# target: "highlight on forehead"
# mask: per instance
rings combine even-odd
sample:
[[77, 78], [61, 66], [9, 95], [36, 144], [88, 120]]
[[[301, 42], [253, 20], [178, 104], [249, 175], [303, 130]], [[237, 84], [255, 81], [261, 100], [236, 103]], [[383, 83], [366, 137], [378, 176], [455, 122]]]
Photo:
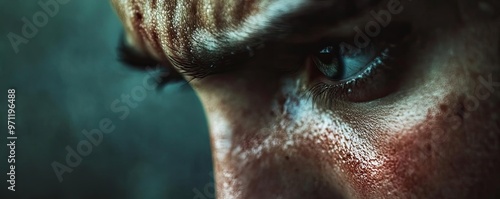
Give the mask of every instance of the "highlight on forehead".
[[225, 50], [232, 50], [248, 37], [256, 35], [266, 27], [270, 20], [285, 12], [290, 12], [293, 8], [297, 9], [303, 0], [292, 1], [288, 0], [268, 1], [230, 1], [208, 0], [163, 1], [149, 0], [112, 0], [115, 7], [125, 26], [126, 32], [134, 45], [159, 59], [174, 58], [186, 59], [190, 57], [195, 58], [205, 54], [217, 53], [222, 55]]
[[231, 54], [235, 54], [252, 47], [268, 37], [280, 37], [280, 31], [285, 35], [292, 24], [283, 23], [284, 18], [308, 10], [333, 7], [342, 8], [339, 12], [327, 12], [328, 16], [346, 12], [364, 5], [371, 4], [374, 0], [361, 0], [357, 1], [341, 0], [322, 1], [308, 0], [278, 0], [244, 1], [214, 0], [174, 0], [170, 1], [156, 0], [111, 0], [124, 24], [130, 43], [140, 49], [163, 61], [167, 60], [177, 66], [182, 72], [189, 73], [193, 70], [201, 68], [214, 68], [222, 57]]

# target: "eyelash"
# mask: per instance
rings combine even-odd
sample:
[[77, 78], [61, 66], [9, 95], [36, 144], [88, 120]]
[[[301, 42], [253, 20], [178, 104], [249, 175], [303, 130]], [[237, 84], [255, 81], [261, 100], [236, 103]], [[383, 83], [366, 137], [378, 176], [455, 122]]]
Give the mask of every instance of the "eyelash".
[[[246, 61], [252, 57], [254, 52], [254, 49], [263, 47], [263, 44], [259, 44], [255, 47], [247, 47], [246, 49], [238, 51], [217, 61], [206, 61], [194, 62], [198, 65], [192, 65], [186, 60], [175, 57], [171, 57], [171, 61], [174, 62], [179, 69], [184, 71], [183, 73], [193, 79], [199, 79], [213, 75], [226, 73], [238, 69], [237, 65]], [[118, 48], [118, 53], [119, 61], [132, 68], [142, 70], [146, 70], [155, 66], [161, 66], [161, 70], [160, 74], [164, 76], [160, 76], [161, 80], [158, 84], [158, 89], [171, 83], [181, 82], [186, 84], [189, 83], [181, 74], [175, 70], [171, 63], [164, 63], [162, 64], [150, 56], [142, 55], [136, 52], [128, 46], [127, 46], [122, 38]], [[209, 67], [201, 67], [203, 66], [211, 66]]]
[[388, 54], [390, 50], [386, 48], [375, 58], [357, 75], [354, 78], [332, 83], [326, 83], [327, 80], [320, 80], [312, 85], [308, 90], [308, 92], [312, 97], [314, 101], [330, 109], [335, 100], [344, 100], [354, 102], [358, 102], [369, 101], [360, 97], [353, 96], [353, 94], [359, 94], [359, 92], [365, 92], [363, 90], [366, 84], [377, 82], [377, 75], [382, 75], [386, 76], [390, 69], [390, 66], [395, 58]]
[[166, 64], [161, 64], [153, 58], [146, 55], [140, 54], [125, 44], [125, 39], [124, 41], [123, 37], [120, 39], [120, 43], [118, 47], [118, 60], [127, 66], [131, 68], [136, 69], [143, 71], [151, 69], [155, 69], [160, 68], [159, 77], [157, 78], [161, 79], [158, 81], [157, 88], [160, 89], [169, 84], [174, 83], [180, 82], [187, 83], [180, 73], [176, 72], [170, 65]]
[[[391, 68], [389, 66], [393, 64], [392, 61], [396, 59], [390, 55], [389, 56], [390, 49], [386, 48], [373, 60], [369, 64], [369, 65], [355, 77], [346, 81], [331, 83], [326, 83], [320, 80], [319, 82], [315, 83], [308, 89], [306, 94], [311, 96], [315, 102], [323, 107], [330, 108], [335, 100], [344, 100], [356, 102], [366, 101], [352, 96], [353, 93], [366, 93], [362, 91], [367, 83], [377, 82], [375, 76], [378, 74], [387, 74]], [[159, 65], [157, 61], [149, 57], [137, 54], [122, 44], [119, 47], [119, 53], [120, 61], [133, 68], [145, 70], [153, 66]], [[171, 83], [179, 82], [188, 83], [182, 76], [170, 67], [161, 67], [163, 71], [158, 74], [167, 74], [163, 76], [160, 76], [161, 80], [158, 84], [157, 88], [159, 89]], [[289, 73], [293, 73], [293, 70], [283, 72]], [[204, 76], [214, 75], [218, 73], [213, 73]], [[389, 77], [381, 77], [385, 79]]]
[[[382, 97], [390, 91], [397, 87], [398, 79], [401, 75], [396, 73], [401, 72], [401, 66], [391, 67], [400, 64], [397, 60], [404, 60], [399, 53], [403, 52], [403, 55], [406, 50], [401, 48], [407, 46], [402, 44], [403, 42], [391, 42], [390, 40], [397, 37], [389, 35], [388, 39], [382, 35], [380, 39], [386, 43], [392, 43], [386, 46], [356, 77], [344, 81], [329, 83], [323, 80], [313, 80], [308, 83], [309, 87], [305, 94], [311, 96], [316, 103], [324, 107], [331, 108], [335, 101], [341, 100], [355, 102], [361, 102], [370, 101], [373, 97], [378, 98]], [[161, 65], [150, 57], [138, 54], [129, 48], [122, 42], [119, 47], [119, 53], [120, 61], [131, 67], [144, 70], [150, 67]], [[193, 78], [203, 78], [212, 75], [227, 72], [238, 68], [237, 63], [241, 63], [250, 58], [247, 51], [242, 51], [217, 62], [212, 63], [208, 65], [214, 65], [217, 67], [211, 67], [201, 75], [195, 76]], [[176, 71], [170, 64], [165, 64], [162, 68], [164, 76], [160, 77], [162, 81], [158, 85], [158, 89], [171, 83], [180, 82], [188, 83], [181, 74]], [[308, 55], [315, 50], [317, 50], [318, 45], [324, 45], [324, 40], [314, 45], [308, 45], [304, 47], [290, 48], [288, 49], [302, 49], [297, 52], [303, 55]], [[288, 71], [281, 71], [284, 73], [292, 73], [299, 69], [293, 69]], [[367, 89], [368, 88], [378, 87], [374, 89]], [[377, 41], [372, 42], [377, 44]], [[372, 86], [377, 84], [379, 86]], [[366, 93], [373, 92], [370, 94]], [[371, 95], [371, 97], [366, 96]]]
[[[400, 24], [396, 23], [392, 26], [388, 26], [384, 33], [373, 39], [370, 43], [382, 49], [367, 65], [359, 74], [350, 79], [334, 82], [324, 78], [313, 78], [306, 81], [308, 88], [305, 94], [311, 97], [316, 104], [326, 108], [330, 108], [338, 101], [346, 101], [356, 103], [366, 102], [378, 99], [389, 95], [399, 89], [402, 82], [409, 70], [411, 65], [409, 63], [412, 53], [411, 46], [418, 36], [412, 31], [411, 24], [402, 23]], [[313, 68], [310, 61], [307, 63], [309, 68]]]

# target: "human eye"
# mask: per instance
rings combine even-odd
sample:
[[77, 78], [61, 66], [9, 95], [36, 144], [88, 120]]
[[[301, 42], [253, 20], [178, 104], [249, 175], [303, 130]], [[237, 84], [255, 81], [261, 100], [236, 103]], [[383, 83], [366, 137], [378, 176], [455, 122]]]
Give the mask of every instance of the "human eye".
[[364, 102], [372, 101], [389, 95], [398, 89], [404, 75], [410, 67], [406, 60], [409, 54], [412, 39], [411, 27], [407, 24], [399, 24], [385, 30], [384, 35], [371, 39], [368, 45], [359, 48], [347, 39], [329, 39], [318, 42], [309, 52], [306, 57], [305, 63], [308, 74], [306, 80], [306, 84], [310, 87], [309, 92], [317, 103], [330, 107], [335, 101]]

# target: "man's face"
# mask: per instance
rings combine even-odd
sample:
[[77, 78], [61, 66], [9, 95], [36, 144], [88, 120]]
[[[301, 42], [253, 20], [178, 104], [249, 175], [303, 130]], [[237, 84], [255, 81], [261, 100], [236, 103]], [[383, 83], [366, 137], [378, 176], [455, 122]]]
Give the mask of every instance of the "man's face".
[[499, 58], [500, 30], [497, 1], [406, 1], [276, 0], [272, 1], [192, 0], [163, 1], [151, 0], [112, 0], [125, 26], [128, 44], [136, 50], [155, 58], [158, 62], [175, 70], [190, 82], [203, 103], [209, 122], [218, 198], [462, 198], [500, 196], [500, 124], [499, 120], [500, 76]]

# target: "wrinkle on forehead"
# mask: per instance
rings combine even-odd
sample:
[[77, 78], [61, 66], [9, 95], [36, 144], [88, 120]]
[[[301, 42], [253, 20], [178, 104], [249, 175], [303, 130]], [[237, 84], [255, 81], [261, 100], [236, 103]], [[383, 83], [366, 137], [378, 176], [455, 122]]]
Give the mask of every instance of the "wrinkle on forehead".
[[[220, 51], [226, 49], [229, 45], [236, 46], [251, 35], [258, 34], [269, 25], [269, 22], [287, 13], [294, 12], [307, 2], [307, 0], [242, 1], [196, 0], [155, 1], [141, 0], [111, 0], [131, 37], [141, 43], [148, 52], [158, 57], [162, 57], [161, 53], [175, 57], [182, 57], [191, 56], [202, 51]], [[162, 51], [158, 52], [153, 46], [159, 45]], [[152, 38], [151, 32], [156, 32], [158, 38]]]

